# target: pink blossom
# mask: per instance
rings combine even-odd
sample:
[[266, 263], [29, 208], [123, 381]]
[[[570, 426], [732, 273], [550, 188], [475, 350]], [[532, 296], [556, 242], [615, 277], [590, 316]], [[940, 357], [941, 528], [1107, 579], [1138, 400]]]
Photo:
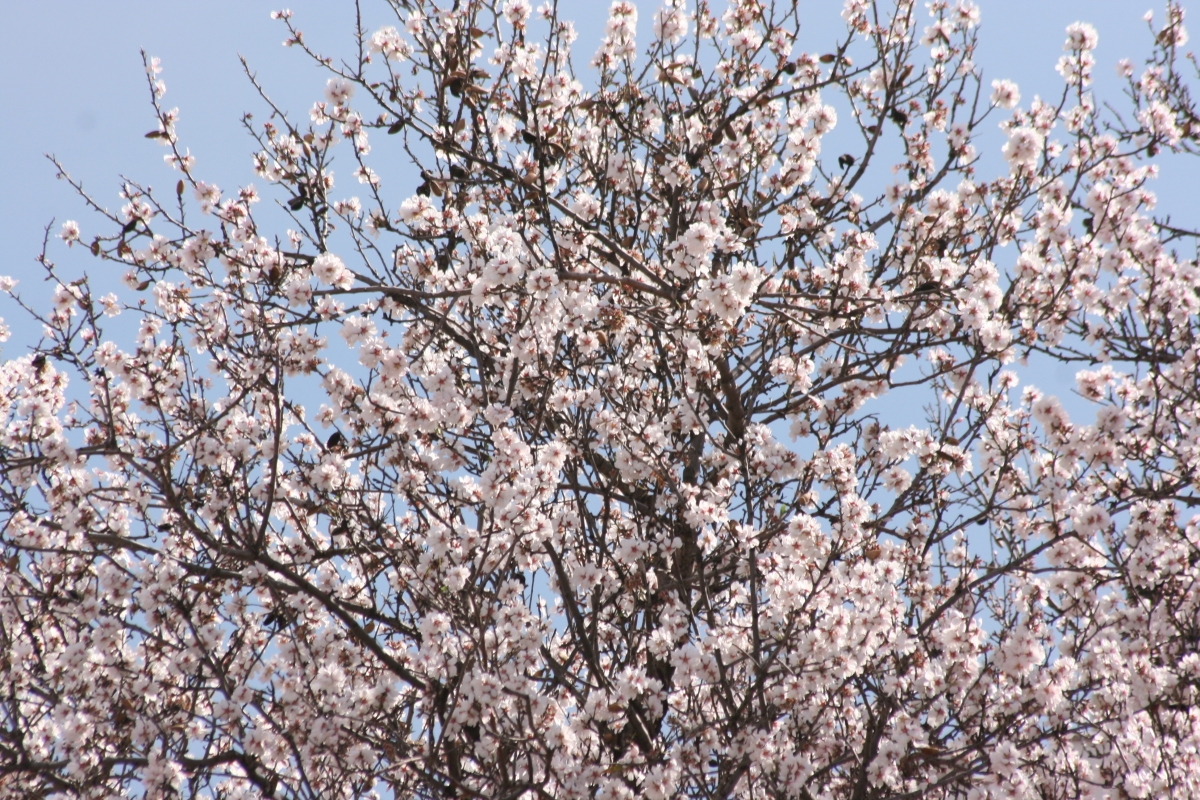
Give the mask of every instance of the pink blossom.
[[993, 80], [992, 85], [993, 91], [991, 97], [992, 103], [1006, 109], [1013, 109], [1020, 101], [1020, 94], [1017, 85], [1011, 81], [1005, 80]]
[[354, 84], [342, 78], [330, 78], [327, 82], [324, 93], [327, 101], [333, 104], [344, 106], [354, 94], [355, 88]]
[[72, 246], [74, 242], [79, 240], [80, 234], [78, 223], [72, 220], [67, 220], [62, 225], [61, 231], [58, 235], [68, 246]]
[[329, 253], [323, 253], [314, 260], [312, 265], [313, 273], [322, 284], [330, 285], [342, 289], [348, 289], [353, 284], [354, 278], [353, 274], [336, 255]]
[[1004, 156], [1015, 169], [1030, 169], [1035, 168], [1044, 148], [1044, 135], [1032, 128], [1023, 126], [1014, 129], [1010, 134], [1009, 139], [1002, 149]]

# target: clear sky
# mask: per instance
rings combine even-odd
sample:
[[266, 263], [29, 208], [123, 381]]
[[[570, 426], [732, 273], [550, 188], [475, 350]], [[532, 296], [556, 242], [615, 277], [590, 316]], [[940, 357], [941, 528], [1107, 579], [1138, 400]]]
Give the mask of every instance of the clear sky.
[[[172, 186], [177, 177], [162, 162], [163, 149], [143, 135], [155, 127], [139, 50], [163, 59], [167, 107], [180, 107], [180, 138], [198, 158], [196, 175], [229, 190], [254, 180], [249, 157], [254, 145], [239, 125], [242, 112], [264, 110], [237, 61], [243, 54], [280, 105], [301, 115], [320, 94], [326, 77], [299, 52], [281, 47], [284, 30], [268, 13], [284, 5], [258, 0], [120, 0], [4, 0], [0, 42], [0, 95], [6, 118], [0, 141], [0, 170], [7, 188], [0, 197], [0, 274], [22, 279], [22, 291], [34, 295], [41, 272], [35, 262], [44, 227], [53, 218], [79, 220], [86, 240], [97, 224], [65, 184], [54, 179], [54, 169], [41, 155], [54, 152], [100, 201], [116, 209], [121, 174], [150, 185]], [[1002, 76], [1019, 82], [1024, 104], [1034, 95], [1057, 96], [1063, 85], [1053, 66], [1060, 55], [1066, 25], [1077, 20], [1091, 22], [1099, 31], [1095, 90], [1100, 99], [1119, 100], [1120, 85], [1113, 65], [1125, 56], [1138, 63], [1149, 52], [1150, 36], [1141, 16], [1152, 7], [1160, 18], [1164, 7], [1147, 0], [983, 0], [980, 63], [987, 83]], [[317, 48], [331, 54], [352, 53], [353, 0], [292, 0], [293, 19]], [[1175, 159], [1157, 183], [1161, 206], [1185, 221], [1200, 218], [1192, 198], [1200, 169]], [[801, 0], [806, 16], [798, 48], [817, 52], [827, 49], [844, 31], [839, 18], [840, 0]], [[564, 16], [578, 21], [580, 62], [585, 63], [598, 42], [609, 3], [586, 0], [560, 0]], [[0, 313], [14, 329], [13, 339], [4, 346], [4, 356], [18, 356], [38, 332], [16, 328], [17, 316], [0, 300]], [[51, 252], [59, 263], [77, 270], [107, 269], [76, 247], [69, 255], [59, 242], [51, 242]], [[387, 15], [383, 0], [361, 0], [365, 16], [376, 25]], [[649, 18], [659, 3], [641, 0], [641, 32], [649, 33]]]

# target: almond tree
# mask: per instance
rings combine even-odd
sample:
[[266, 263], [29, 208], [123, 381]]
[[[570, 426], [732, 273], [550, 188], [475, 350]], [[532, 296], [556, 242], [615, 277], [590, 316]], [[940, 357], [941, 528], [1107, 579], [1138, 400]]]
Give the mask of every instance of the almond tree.
[[[1059, 98], [1029, 101], [973, 64], [980, 14], [970, 2], [845, 2], [845, 36], [822, 53], [797, 50], [798, 2], [671, 0], [659, 9], [614, 2], [599, 52], [571, 55], [577, 31], [552, 2], [391, 0], [392, 25], [356, 28], [358, 51], [333, 57], [314, 51], [289, 13], [276, 14], [293, 47], [330, 72], [324, 98], [301, 120], [272, 105], [247, 121], [258, 184], [223, 194], [181, 145], [155, 58], [146, 60], [160, 143], [179, 183], [163, 194], [126, 181], [119, 215], [74, 185], [94, 214], [58, 235], [126, 276], [120, 295], [41, 256], [54, 304], [45, 309], [2, 283], [45, 332], [33, 353], [10, 345], [1, 373], [0, 796], [567, 798], [1187, 797], [1200, 795], [1200, 497], [1200, 355], [1195, 234], [1152, 212], [1156, 156], [1200, 148], [1182, 9], [1170, 5], [1144, 72], [1125, 64], [1129, 97], [1109, 111], [1089, 91], [1097, 33], [1085, 23], [1068, 28]], [[1075, 417], [1022, 366], [1031, 359], [1077, 372]], [[983, 175], [983, 149], [1000, 150], [1002, 174]], [[421, 173], [414, 188], [395, 167], [401, 154]], [[836, 125], [848, 152], [821, 152]]]

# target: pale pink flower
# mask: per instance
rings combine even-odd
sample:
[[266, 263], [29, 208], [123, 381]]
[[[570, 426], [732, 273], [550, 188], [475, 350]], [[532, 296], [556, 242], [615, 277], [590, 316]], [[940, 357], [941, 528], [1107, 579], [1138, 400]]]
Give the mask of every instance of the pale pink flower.
[[375, 32], [369, 40], [369, 48], [371, 52], [382, 54], [388, 61], [403, 62], [411, 56], [413, 48], [393, 26], [386, 26]]
[[688, 29], [688, 20], [686, 12], [679, 0], [669, 0], [654, 17], [654, 34], [657, 39], [665, 42], [678, 43], [686, 36]]
[[1027, 126], [1022, 126], [1014, 129], [1010, 134], [1008, 142], [1003, 146], [1002, 151], [1005, 157], [1013, 167], [1018, 169], [1023, 168], [1030, 169], [1035, 168], [1044, 148], [1044, 136], [1039, 131]]
[[78, 241], [80, 237], [80, 231], [77, 222], [70, 220], [66, 220], [62, 225], [60, 233], [58, 235], [68, 246], [72, 246], [74, 242]]
[[336, 255], [329, 253], [323, 253], [314, 260], [312, 267], [313, 273], [321, 283], [343, 289], [351, 288], [354, 279], [353, 274]]
[[529, 0], [506, 0], [502, 8], [502, 12], [506, 20], [515, 28], [520, 29], [524, 28], [532, 12], [532, 8]]
[[1071, 50], [1082, 51], [1095, 49], [1098, 44], [1098, 35], [1094, 27], [1087, 23], [1075, 22], [1066, 28], [1067, 39], [1063, 46], [1063, 50]]
[[354, 84], [343, 78], [337, 77], [328, 79], [324, 92], [327, 101], [334, 104], [343, 106], [347, 104], [353, 95], [356, 88]]
[[991, 103], [1005, 109], [1012, 109], [1020, 102], [1020, 95], [1017, 84], [1008, 80], [993, 80], [992, 85]]
[[716, 235], [711, 226], [704, 222], [696, 222], [689, 227], [683, 238], [684, 247], [689, 255], [696, 259], [703, 259], [711, 254], [716, 241]]

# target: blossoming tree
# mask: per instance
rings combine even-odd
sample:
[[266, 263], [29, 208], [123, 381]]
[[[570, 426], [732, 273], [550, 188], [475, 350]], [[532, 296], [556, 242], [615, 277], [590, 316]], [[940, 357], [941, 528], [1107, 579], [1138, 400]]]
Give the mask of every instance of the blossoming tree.
[[[248, 119], [259, 186], [222, 194], [180, 143], [155, 60], [147, 60], [160, 142], [180, 181], [164, 194], [127, 182], [119, 215], [79, 190], [95, 221], [64, 224], [59, 237], [124, 272], [127, 290], [109, 294], [42, 257], [54, 302], [45, 309], [3, 285], [45, 329], [37, 348], [0, 366], [0, 709], [0, 796], [420, 797], [601, 798], [1200, 797], [1200, 496], [1200, 284], [1192, 233], [1153, 215], [1155, 156], [1198, 148], [1182, 10], [1171, 5], [1144, 72], [1124, 64], [1132, 111], [1106, 112], [1090, 92], [1096, 31], [1073, 24], [1060, 61], [1062, 96], [1022, 104], [1016, 85], [984, 81], [973, 61], [979, 13], [968, 1], [845, 2], [845, 38], [819, 53], [797, 51], [798, 4], [736, 0], [725, 10], [674, 0], [657, 9], [616, 1], [586, 87], [570, 52], [576, 31], [548, 4], [393, 0], [394, 24], [359, 31], [360, 50], [346, 62], [314, 51], [286, 11], [287, 42], [329, 71], [326, 93], [305, 118]], [[1080, 398], [1065, 406], [1021, 367], [1029, 359], [1069, 366]], [[978, 136], [1000, 123], [999, 175], [983, 175]], [[333, 159], [354, 164], [357, 188], [333, 183]], [[393, 177], [401, 153], [420, 170], [419, 184]], [[821, 152], [835, 125], [847, 152]]]

